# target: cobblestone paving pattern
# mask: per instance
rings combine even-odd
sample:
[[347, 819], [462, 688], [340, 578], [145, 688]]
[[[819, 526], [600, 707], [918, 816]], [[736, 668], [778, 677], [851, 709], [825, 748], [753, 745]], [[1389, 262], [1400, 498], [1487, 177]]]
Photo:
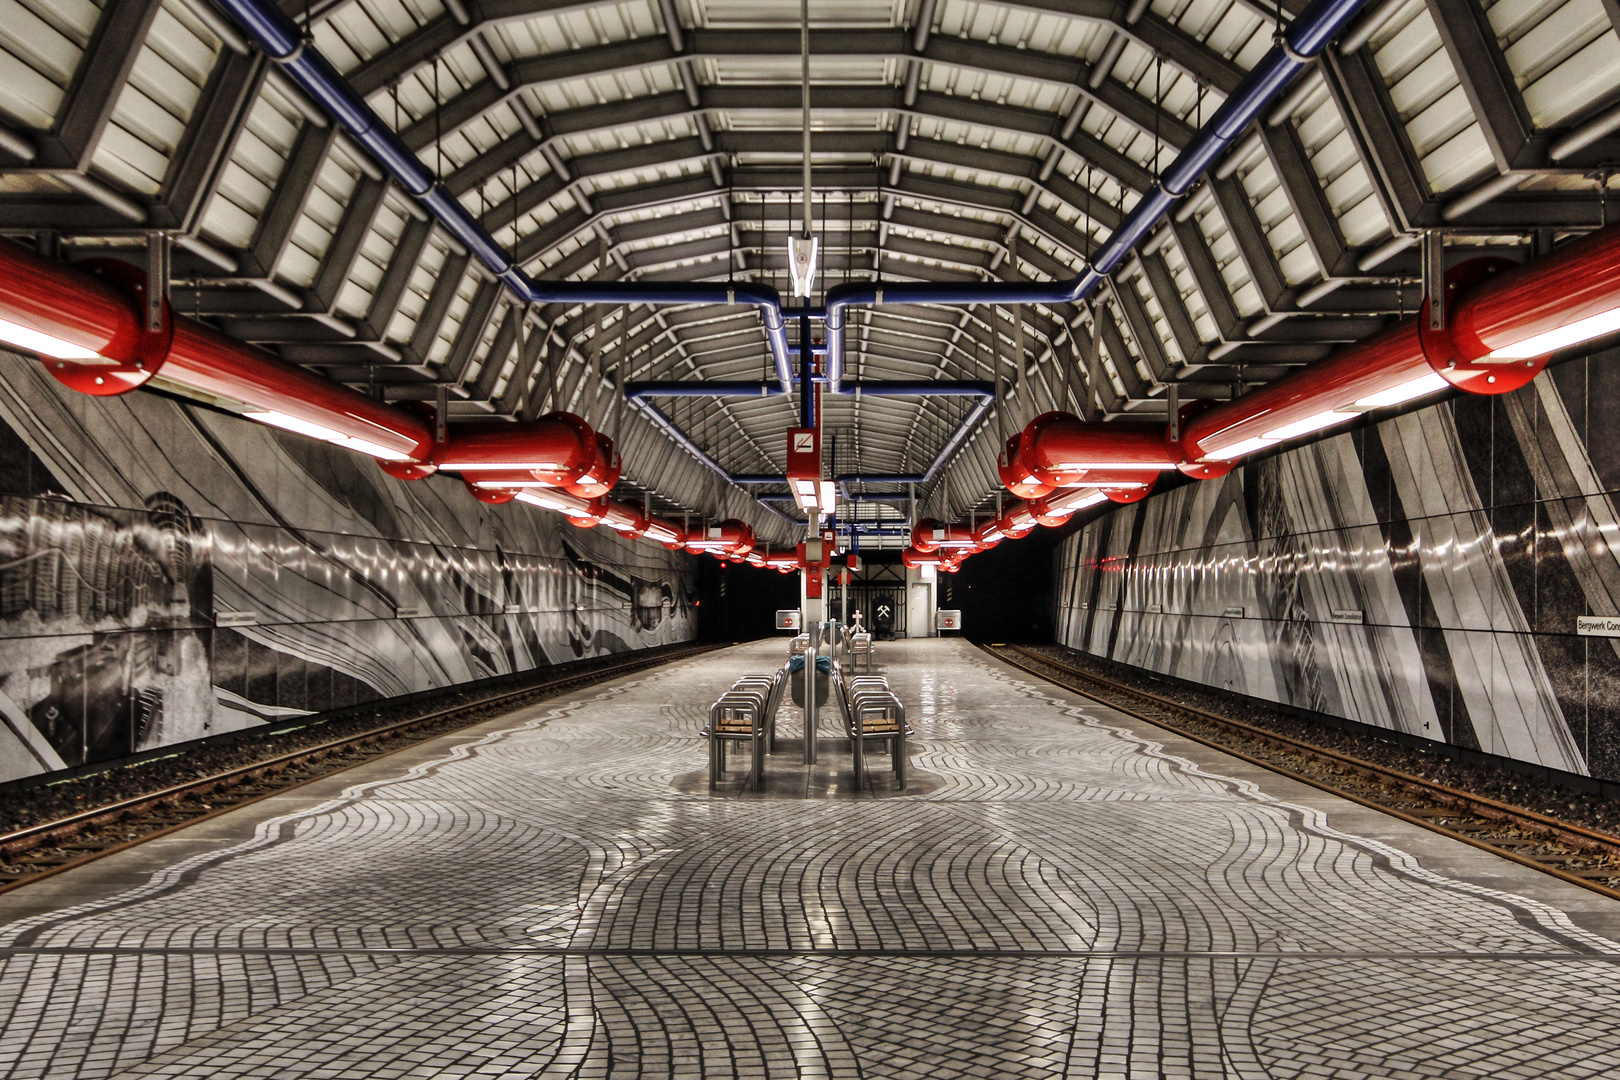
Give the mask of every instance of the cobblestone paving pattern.
[[1620, 1075], [1620, 948], [1542, 904], [1429, 873], [1397, 849], [1330, 829], [1322, 815], [1165, 753], [1100, 705], [1072, 706], [997, 668], [958, 640], [885, 645], [885, 667], [917, 730], [913, 762], [943, 780], [928, 796], [770, 801], [732, 790], [686, 795], [675, 780], [703, 766], [703, 704], [740, 674], [776, 664], [780, 642], [733, 649], [532, 712], [415, 768], [357, 785], [324, 804], [261, 824], [253, 840], [176, 863], [120, 896], [0, 925], [0, 1076], [64, 1078], [719, 1077], [1591, 1077]]

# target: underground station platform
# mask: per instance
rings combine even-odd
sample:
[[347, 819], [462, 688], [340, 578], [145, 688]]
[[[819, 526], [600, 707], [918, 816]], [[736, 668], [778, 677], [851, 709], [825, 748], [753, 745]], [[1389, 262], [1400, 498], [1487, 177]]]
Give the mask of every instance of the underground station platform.
[[1620, 1050], [1612, 1019], [1620, 990], [1620, 903], [1283, 776], [1034, 677], [957, 638], [882, 643], [879, 668], [908, 707], [910, 771], [904, 791], [879, 774], [859, 793], [828, 712], [817, 766], [805, 767], [790, 704], [760, 792], [749, 791], [740, 754], [711, 793], [701, 767], [703, 700], [741, 676], [781, 664], [784, 640], [770, 638], [616, 679], [397, 752], [0, 896], [0, 1062], [9, 1077], [778, 1076], [916, 1077], [1201, 1076], [1425, 1077], [1615, 1075]]
[[864, 1080], [1610, 1080], [1620, 1076], [1620, 273], [1620, 0], [0, 0], [0, 1080], [456, 1080], [860, 1078]]

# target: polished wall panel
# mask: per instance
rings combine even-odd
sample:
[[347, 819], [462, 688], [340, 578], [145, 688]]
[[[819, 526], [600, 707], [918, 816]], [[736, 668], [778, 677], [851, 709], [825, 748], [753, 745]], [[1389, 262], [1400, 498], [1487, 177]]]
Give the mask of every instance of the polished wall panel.
[[1610, 352], [1559, 365], [1515, 393], [1489, 398], [1467, 396], [1244, 466], [1221, 480], [1186, 485], [1102, 516], [1067, 539], [1059, 552], [1058, 637], [1072, 647], [1166, 674], [1410, 734], [1607, 779], [1620, 779], [1620, 638], [1579, 636], [1579, 616], [1620, 614], [1620, 409], [1620, 354]]
[[62, 389], [32, 360], [0, 352], [0, 781], [114, 759], [227, 731], [568, 660], [688, 640], [693, 636], [690, 558], [604, 529], [578, 530], [559, 515], [520, 504], [484, 506], [452, 476], [408, 483], [389, 478], [368, 458], [265, 426], [145, 393], [100, 400]]

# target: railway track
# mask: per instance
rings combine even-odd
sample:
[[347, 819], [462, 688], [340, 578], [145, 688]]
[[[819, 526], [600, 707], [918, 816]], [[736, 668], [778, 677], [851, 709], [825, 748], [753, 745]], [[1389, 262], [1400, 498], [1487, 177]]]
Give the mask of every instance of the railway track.
[[1096, 699], [1121, 712], [1317, 788], [1613, 898], [1620, 899], [1620, 837], [1344, 754], [1213, 713], [1137, 687], [1131, 687], [1040, 653], [1016, 645], [979, 646], [991, 655], [1036, 677]]
[[658, 665], [681, 661], [723, 647], [705, 645], [562, 674], [557, 678], [442, 708], [225, 770], [198, 779], [0, 834], [0, 894], [333, 774], [538, 701]]

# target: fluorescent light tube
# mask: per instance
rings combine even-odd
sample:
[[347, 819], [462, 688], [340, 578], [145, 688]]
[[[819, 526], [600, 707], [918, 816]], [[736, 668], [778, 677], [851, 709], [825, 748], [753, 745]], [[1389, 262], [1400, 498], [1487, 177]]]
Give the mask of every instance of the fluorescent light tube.
[[583, 501], [577, 506], [545, 494], [537, 494], [526, 491], [518, 491], [516, 499], [523, 502], [559, 512], [576, 516], [580, 515], [587, 508]]
[[1431, 372], [1410, 381], [1356, 400], [1353, 405], [1360, 408], [1372, 409], [1398, 405], [1445, 388], [1450, 384], [1439, 373]]
[[673, 530], [659, 523], [651, 523], [645, 531], [644, 535], [648, 538], [661, 543], [674, 543], [680, 538]]
[[342, 442], [346, 437], [332, 429], [279, 412], [269, 410], [245, 412], [243, 415], [250, 419], [285, 430], [330, 442]]
[[1065, 462], [1055, 466], [1059, 470], [1107, 470], [1130, 471], [1162, 471], [1176, 468], [1175, 463], [1166, 462]]
[[1489, 359], [1531, 359], [1620, 330], [1620, 307], [1616, 307], [1494, 350], [1489, 355]]
[[337, 444], [349, 449], [383, 460], [392, 461], [407, 461], [412, 460], [409, 456], [372, 442], [354, 437], [348, 437], [338, 441]]
[[506, 470], [553, 470], [558, 467], [555, 463], [547, 461], [541, 462], [530, 461], [526, 462], [459, 462], [439, 463], [438, 469], [448, 471], [483, 471]]
[[1329, 410], [1272, 430], [1265, 432], [1263, 438], [1276, 441], [1283, 441], [1323, 429], [1354, 418], [1356, 414]]
[[49, 357], [66, 360], [95, 360], [102, 358], [94, 351], [23, 325], [0, 318], [0, 341]]
[[1232, 445], [1217, 451], [1204, 454], [1204, 460], [1223, 461], [1230, 460], [1275, 444], [1275, 440], [1262, 436], [1258, 436]]

